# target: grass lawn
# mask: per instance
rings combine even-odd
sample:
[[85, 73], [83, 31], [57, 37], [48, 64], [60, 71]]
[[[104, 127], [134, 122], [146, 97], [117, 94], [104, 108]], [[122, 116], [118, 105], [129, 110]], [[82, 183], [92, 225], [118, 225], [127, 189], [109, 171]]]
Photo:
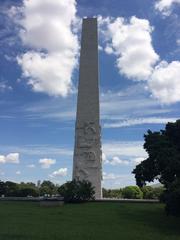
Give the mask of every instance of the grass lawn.
[[65, 205], [60, 207], [40, 207], [38, 203], [22, 202], [0, 202], [0, 240], [72, 240], [142, 240], [180, 240], [180, 219], [173, 217], [167, 217], [164, 212], [164, 206], [160, 204], [110, 203], [96, 203], [74, 204]]

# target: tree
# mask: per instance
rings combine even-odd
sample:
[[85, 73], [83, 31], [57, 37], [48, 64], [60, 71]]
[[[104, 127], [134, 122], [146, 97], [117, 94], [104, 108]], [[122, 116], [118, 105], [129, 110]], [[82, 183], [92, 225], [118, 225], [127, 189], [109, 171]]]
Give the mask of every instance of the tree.
[[36, 197], [40, 194], [39, 193], [38, 189], [35, 184], [31, 182], [26, 182], [28, 183], [20, 182], [22, 183], [18, 184], [18, 197], [25, 197], [29, 196]]
[[6, 181], [5, 184], [5, 196], [10, 197], [18, 196], [18, 184], [15, 183], [10, 181]]
[[143, 194], [141, 190], [138, 186], [128, 186], [126, 187], [122, 190], [122, 194], [123, 198], [132, 199], [141, 199], [143, 198]]
[[20, 188], [19, 187], [18, 196], [19, 197], [29, 197], [27, 196], [37, 197], [38, 195], [38, 190], [35, 188], [29, 186], [25, 186]]
[[0, 198], [1, 196], [6, 194], [6, 186], [4, 182], [2, 181], [0, 181]]
[[61, 196], [64, 197], [64, 201], [67, 202], [78, 202], [87, 201], [94, 198], [95, 190], [94, 192], [94, 187], [92, 187], [92, 184], [88, 181], [82, 180], [84, 181], [74, 180], [66, 183], [59, 187], [58, 191]]
[[45, 180], [45, 182], [44, 180], [40, 186], [40, 190], [39, 188], [40, 192], [40, 195], [53, 195], [55, 192], [55, 187], [54, 183], [50, 182], [52, 181]]
[[135, 175], [136, 181], [138, 186], [143, 187], [147, 182], [151, 182], [155, 179], [159, 180], [159, 182], [163, 184], [166, 190], [164, 200], [166, 204], [166, 209], [168, 213], [174, 214], [175, 211], [171, 211], [172, 208], [169, 206], [176, 203], [176, 206], [173, 206], [173, 208], [176, 208], [176, 215], [180, 214], [180, 190], [179, 192], [180, 186], [180, 120], [178, 120], [174, 123], [168, 123], [165, 128], [165, 129], [158, 132], [153, 132], [149, 130], [144, 136], [145, 142], [144, 147], [148, 154], [148, 158], [142, 162], [138, 165], [136, 167], [133, 171]]

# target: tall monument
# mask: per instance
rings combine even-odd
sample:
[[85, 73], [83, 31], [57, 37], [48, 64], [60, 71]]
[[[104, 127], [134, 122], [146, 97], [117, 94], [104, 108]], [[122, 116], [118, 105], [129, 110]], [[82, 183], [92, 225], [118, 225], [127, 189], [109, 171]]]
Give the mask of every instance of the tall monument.
[[86, 180], [91, 182], [95, 189], [95, 198], [101, 198], [102, 159], [101, 142], [101, 132], [99, 116], [99, 89], [98, 54], [98, 45], [97, 22], [97, 18], [87, 18], [83, 20], [82, 28], [80, 62], [78, 95], [75, 134], [74, 158], [73, 161], [73, 179]]

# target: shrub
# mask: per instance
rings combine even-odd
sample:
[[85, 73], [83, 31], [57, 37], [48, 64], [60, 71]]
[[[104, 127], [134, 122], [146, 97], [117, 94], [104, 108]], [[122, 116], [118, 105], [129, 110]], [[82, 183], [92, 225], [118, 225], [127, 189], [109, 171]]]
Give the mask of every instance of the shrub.
[[103, 188], [102, 190], [103, 198], [122, 198], [122, 190], [120, 189], [107, 189]]
[[143, 199], [153, 199], [154, 198], [153, 193], [153, 188], [150, 186], [145, 186], [141, 188], [141, 190], [143, 193]]
[[88, 181], [82, 180], [84, 181], [74, 180], [72, 181], [70, 181], [64, 184], [60, 187], [59, 187], [58, 191], [60, 195], [64, 197], [64, 201], [67, 202], [80, 202], [87, 201], [91, 199], [94, 199], [94, 193], [95, 195], [94, 187], [92, 187], [92, 184]]
[[39, 195], [38, 192], [38, 190], [32, 187], [28, 186], [27, 187], [23, 187], [18, 190], [18, 197], [25, 197], [29, 196], [36, 197]]
[[157, 188], [153, 188], [153, 195], [154, 199], [160, 199], [162, 195], [164, 192], [165, 188], [163, 187], [155, 187]]
[[122, 190], [122, 194], [123, 198], [132, 199], [142, 199], [143, 197], [143, 193], [139, 187], [137, 186], [128, 186], [126, 187]]
[[160, 199], [161, 196], [164, 191], [164, 187], [158, 187], [154, 188], [150, 186], [145, 186], [141, 188], [141, 190], [143, 193], [143, 198], [146, 199]]

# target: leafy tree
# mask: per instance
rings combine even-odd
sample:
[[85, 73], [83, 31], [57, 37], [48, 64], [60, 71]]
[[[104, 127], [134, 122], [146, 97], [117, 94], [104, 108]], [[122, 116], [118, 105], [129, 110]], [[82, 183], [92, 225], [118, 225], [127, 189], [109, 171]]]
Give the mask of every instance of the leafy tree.
[[[142, 187], [147, 183], [145, 182], [150, 182], [157, 178], [164, 186], [166, 190], [164, 200], [166, 204], [166, 209], [168, 213], [174, 214], [174, 208], [176, 209], [176, 213], [180, 215], [180, 120], [178, 120], [174, 123], [168, 123], [165, 128], [165, 129], [158, 132], [153, 132], [149, 130], [144, 136], [145, 142], [144, 147], [148, 154], [148, 158], [142, 162], [138, 165], [136, 167], [133, 171], [135, 175], [136, 181], [138, 186]], [[173, 205], [173, 207], [169, 207]]]
[[22, 183], [18, 184], [18, 196], [21, 197], [25, 197], [30, 196], [37, 197], [39, 195], [39, 191], [35, 184], [31, 182], [26, 182], [28, 183], [20, 182]]
[[6, 193], [6, 186], [4, 182], [2, 181], [0, 181], [0, 196], [7, 194]]
[[138, 186], [128, 186], [126, 187], [122, 190], [122, 194], [123, 198], [132, 199], [141, 199], [143, 198], [143, 194], [141, 190]]
[[44, 180], [40, 186], [39, 191], [40, 189], [40, 195], [44, 195], [48, 194], [46, 195], [51, 195], [55, 194], [55, 188], [56, 190], [54, 183], [50, 182], [52, 181], [45, 180], [45, 182]]
[[88, 181], [84, 181], [74, 180], [66, 183], [59, 187], [58, 191], [60, 195], [64, 197], [64, 201], [67, 202], [78, 202], [87, 201], [94, 198], [95, 190], [94, 192], [94, 187], [92, 187], [92, 184]]
[[29, 197], [27, 196], [37, 197], [39, 195], [38, 190], [38, 189], [28, 186], [24, 187], [19, 188], [18, 195], [18, 197]]
[[6, 181], [5, 184], [5, 196], [10, 197], [18, 196], [18, 184], [15, 183], [10, 181]]

